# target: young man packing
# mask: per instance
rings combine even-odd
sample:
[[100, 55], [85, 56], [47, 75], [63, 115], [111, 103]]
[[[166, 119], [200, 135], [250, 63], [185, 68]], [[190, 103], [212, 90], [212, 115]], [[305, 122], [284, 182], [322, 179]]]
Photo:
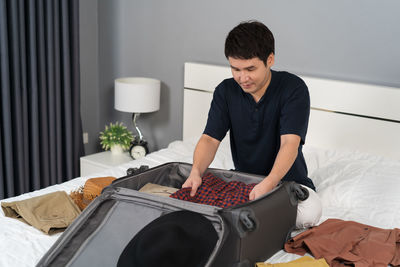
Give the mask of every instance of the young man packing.
[[274, 37], [270, 30], [263, 24], [257, 21], [243, 22], [231, 30], [226, 39], [225, 46], [225, 55], [231, 67], [233, 78], [222, 81], [215, 90], [205, 129], [195, 149], [192, 169], [190, 175], [182, 187], [191, 187], [191, 196], [194, 196], [202, 181], [201, 177], [213, 160], [220, 143], [229, 129], [232, 155], [236, 171], [264, 175], [264, 179], [252, 189], [249, 195], [249, 200], [253, 200], [269, 192], [281, 181], [294, 181], [305, 187], [309, 192], [308, 199], [299, 203], [296, 225], [299, 228], [312, 226], [319, 222], [321, 214], [321, 204], [312, 181], [307, 175], [307, 169], [302, 150], [306, 135], [310, 110], [310, 100], [307, 86], [299, 77], [287, 72], [271, 70], [275, 60], [274, 47]]

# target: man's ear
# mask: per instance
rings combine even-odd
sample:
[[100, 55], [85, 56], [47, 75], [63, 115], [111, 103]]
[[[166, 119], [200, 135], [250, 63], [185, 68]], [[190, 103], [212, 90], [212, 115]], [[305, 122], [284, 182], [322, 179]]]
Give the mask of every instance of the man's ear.
[[268, 67], [272, 67], [274, 64], [274, 60], [275, 58], [274, 53], [272, 53], [268, 56], [267, 61], [267, 65]]

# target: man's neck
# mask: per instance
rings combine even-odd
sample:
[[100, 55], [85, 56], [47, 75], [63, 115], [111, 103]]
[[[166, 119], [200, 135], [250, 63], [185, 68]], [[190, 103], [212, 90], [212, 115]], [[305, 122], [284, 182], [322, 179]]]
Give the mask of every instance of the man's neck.
[[260, 102], [259, 101], [266, 92], [271, 81], [272, 73], [270, 69], [268, 72], [268, 78], [263, 88], [252, 95], [253, 98], [256, 103]]

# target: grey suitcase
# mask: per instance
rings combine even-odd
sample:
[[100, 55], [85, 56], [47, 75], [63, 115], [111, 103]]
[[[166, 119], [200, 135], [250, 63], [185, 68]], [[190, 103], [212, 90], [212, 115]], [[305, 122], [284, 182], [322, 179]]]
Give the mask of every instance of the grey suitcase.
[[[47, 253], [42, 257], [37, 266], [116, 266], [121, 253], [129, 242], [141, 229], [154, 220], [165, 214], [180, 210], [189, 210], [201, 214], [211, 221], [218, 235], [218, 240], [205, 266], [217, 267], [222, 266], [254, 266], [255, 262], [264, 261], [282, 248], [294, 227], [296, 219], [299, 185], [293, 182], [282, 182], [272, 191], [259, 199], [225, 209], [213, 206], [194, 203], [171, 198], [144, 193], [137, 191], [147, 183], [154, 183], [171, 187], [180, 188], [190, 173], [191, 164], [174, 162], [158, 166], [147, 170], [141, 173], [121, 178], [116, 180], [102, 192], [65, 231]], [[207, 171], [228, 182], [234, 180], [246, 183], [259, 183], [264, 177], [240, 172], [209, 168]]]

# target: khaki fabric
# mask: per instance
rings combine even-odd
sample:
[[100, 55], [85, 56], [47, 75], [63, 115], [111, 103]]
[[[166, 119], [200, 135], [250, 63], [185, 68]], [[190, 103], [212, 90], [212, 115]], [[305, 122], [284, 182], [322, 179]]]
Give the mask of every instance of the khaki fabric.
[[279, 263], [273, 264], [260, 262], [256, 263], [256, 267], [300, 267], [304, 266], [311, 267], [329, 267], [329, 266], [325, 260], [326, 259], [314, 259], [308, 256], [305, 256], [298, 259], [285, 263]]
[[148, 183], [138, 191], [148, 193], [161, 196], [165, 196], [167, 197], [179, 190], [180, 189], [164, 186], [156, 184]]
[[2, 201], [1, 205], [6, 217], [15, 218], [40, 230], [49, 235], [62, 231], [71, 224], [74, 219], [80, 214], [80, 210], [76, 204], [75, 204], [65, 191], [58, 191], [52, 193], [20, 201], [6, 203]]

